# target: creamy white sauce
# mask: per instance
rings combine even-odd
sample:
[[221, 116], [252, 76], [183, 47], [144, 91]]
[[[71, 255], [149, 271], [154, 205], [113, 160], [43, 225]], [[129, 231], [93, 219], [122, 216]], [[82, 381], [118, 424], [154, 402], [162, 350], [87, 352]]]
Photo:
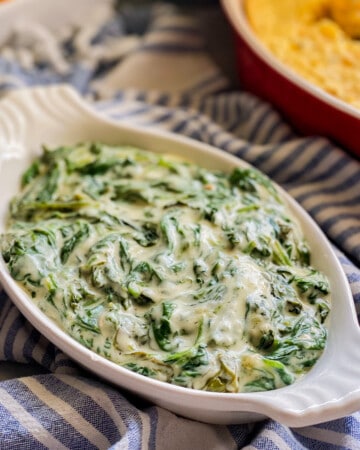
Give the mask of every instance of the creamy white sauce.
[[308, 371], [322, 353], [326, 340], [325, 320], [330, 307], [327, 280], [309, 265], [307, 248], [300, 228], [268, 179], [253, 169], [235, 169], [231, 175], [206, 170], [169, 156], [161, 156], [133, 148], [84, 144], [71, 148], [62, 148], [46, 152], [43, 158], [24, 175], [24, 188], [13, 201], [7, 231], [2, 238], [2, 253], [12, 275], [32, 296], [36, 305], [83, 345], [123, 366], [147, 376], [188, 387], [225, 392], [236, 392], [274, 389], [291, 383]]

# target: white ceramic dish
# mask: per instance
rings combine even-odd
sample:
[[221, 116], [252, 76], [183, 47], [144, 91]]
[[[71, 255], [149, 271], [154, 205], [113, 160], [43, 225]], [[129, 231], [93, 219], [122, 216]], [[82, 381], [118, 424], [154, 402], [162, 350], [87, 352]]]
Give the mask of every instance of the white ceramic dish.
[[[0, 266], [0, 280], [18, 308], [37, 329], [58, 347], [83, 366], [116, 385], [134, 392], [163, 407], [192, 419], [219, 424], [239, 423], [258, 420], [268, 416], [290, 426], [304, 426], [341, 417], [360, 409], [360, 333], [350, 290], [342, 270], [327, 240], [311, 218], [284, 192], [290, 206], [300, 221], [313, 253], [313, 264], [330, 278], [333, 302], [330, 318], [328, 346], [316, 365], [304, 378], [292, 385], [274, 391], [242, 394], [223, 394], [191, 390], [144, 377], [118, 366], [87, 349], [71, 338], [35, 307], [33, 302], [12, 280], [2, 260]], [[9, 200], [18, 191], [20, 175], [34, 157], [39, 154], [41, 144], [52, 146], [94, 139], [109, 144], [125, 143], [158, 152], [171, 152], [192, 160], [207, 167], [225, 170], [246, 164], [237, 158], [206, 145], [183, 137], [152, 130], [126, 126], [104, 118], [93, 111], [71, 88], [64, 86], [14, 91], [0, 102], [0, 189], [1, 193], [0, 212], [0, 232], [3, 231]]]

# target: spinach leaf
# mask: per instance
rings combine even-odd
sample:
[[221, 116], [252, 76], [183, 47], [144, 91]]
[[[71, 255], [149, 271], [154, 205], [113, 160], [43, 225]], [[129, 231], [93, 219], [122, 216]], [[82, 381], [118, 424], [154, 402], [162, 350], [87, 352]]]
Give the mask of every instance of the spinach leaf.
[[44, 180], [42, 189], [39, 193], [37, 197], [37, 201], [42, 202], [46, 202], [52, 200], [58, 186], [60, 175], [60, 171], [58, 162], [54, 166], [49, 169], [49, 172], [44, 175]]
[[172, 333], [170, 321], [171, 316], [175, 308], [175, 304], [168, 302], [164, 302], [162, 305], [162, 315], [160, 319], [153, 319], [152, 324], [152, 328], [156, 342], [161, 349], [165, 351], [169, 351], [172, 346], [170, 338]]
[[88, 223], [79, 223], [78, 226], [79, 229], [68, 239], [66, 239], [60, 253], [61, 262], [64, 264], [66, 263], [70, 255], [78, 244], [86, 239], [89, 235], [89, 231], [90, 229]]
[[39, 161], [35, 160], [22, 176], [22, 180], [21, 181], [22, 187], [24, 187], [34, 180], [39, 174], [40, 172], [40, 165]]

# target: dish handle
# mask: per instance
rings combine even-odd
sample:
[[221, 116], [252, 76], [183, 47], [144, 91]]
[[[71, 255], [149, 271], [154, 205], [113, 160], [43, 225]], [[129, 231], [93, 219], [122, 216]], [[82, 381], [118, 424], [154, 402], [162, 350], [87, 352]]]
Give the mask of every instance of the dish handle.
[[[85, 122], [88, 114], [92, 116], [94, 114], [90, 106], [80, 96], [74, 88], [65, 84], [61, 84], [44, 87], [24, 88], [11, 91], [0, 101], [0, 165], [5, 160], [23, 158], [25, 151], [41, 142], [51, 145], [59, 140], [59, 133], [66, 139], [66, 129], [71, 127], [75, 121], [81, 127], [81, 121]], [[38, 123], [43, 123], [43, 127], [39, 127]]]
[[[291, 427], [301, 427], [311, 425], [315, 423], [332, 421], [351, 414], [360, 410], [360, 329], [356, 323], [351, 334], [350, 345], [344, 348], [344, 342], [339, 342], [339, 347], [336, 352], [329, 357], [330, 363], [324, 371], [319, 374], [312, 382], [308, 378], [306, 383], [302, 386], [298, 385], [299, 390], [284, 400], [284, 404], [277, 404], [278, 412], [273, 417]], [[342, 347], [342, 351], [338, 350]]]

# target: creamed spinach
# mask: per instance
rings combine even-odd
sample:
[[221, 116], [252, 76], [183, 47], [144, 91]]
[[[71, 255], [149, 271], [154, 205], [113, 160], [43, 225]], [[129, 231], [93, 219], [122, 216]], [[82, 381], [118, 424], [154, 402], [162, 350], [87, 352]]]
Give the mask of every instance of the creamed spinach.
[[91, 350], [137, 373], [181, 386], [219, 392], [249, 392], [275, 389], [292, 383], [311, 368], [323, 351], [327, 336], [325, 320], [330, 310], [328, 280], [310, 265], [310, 253], [299, 227], [270, 180], [253, 168], [236, 167], [230, 174], [207, 170], [192, 163], [130, 147], [86, 143], [44, 151], [22, 176], [22, 191], [12, 200], [7, 231], [2, 237], [2, 254], [11, 274], [31, 296], [35, 304], [75, 339]]

